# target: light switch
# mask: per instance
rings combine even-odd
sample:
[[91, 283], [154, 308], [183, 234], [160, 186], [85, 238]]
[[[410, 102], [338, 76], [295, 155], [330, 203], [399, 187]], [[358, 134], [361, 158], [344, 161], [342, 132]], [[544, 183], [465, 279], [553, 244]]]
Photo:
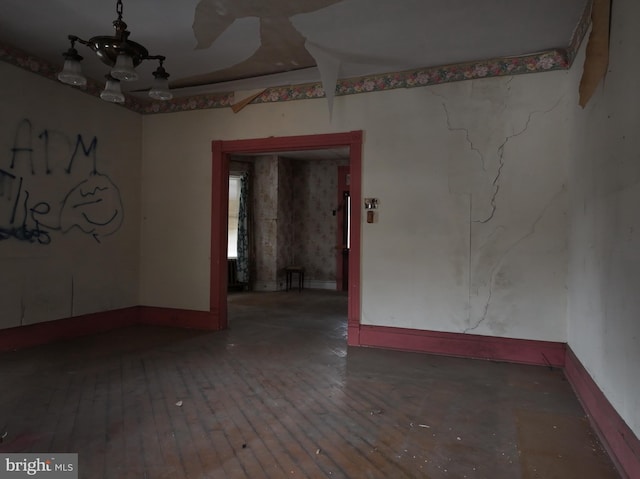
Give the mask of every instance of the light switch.
[[367, 210], [377, 209], [378, 207], [378, 199], [376, 198], [364, 198], [364, 208]]

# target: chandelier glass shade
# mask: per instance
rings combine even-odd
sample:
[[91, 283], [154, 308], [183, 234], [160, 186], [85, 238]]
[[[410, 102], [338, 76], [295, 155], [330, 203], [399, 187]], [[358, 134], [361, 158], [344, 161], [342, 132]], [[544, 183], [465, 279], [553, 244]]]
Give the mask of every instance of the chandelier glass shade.
[[106, 78], [106, 82], [104, 90], [100, 93], [100, 98], [106, 101], [117, 103], [124, 103], [125, 99], [124, 94], [122, 93], [119, 80], [107, 75]]
[[168, 80], [169, 76], [163, 66], [165, 57], [161, 55], [149, 55], [148, 50], [140, 44], [129, 40], [130, 33], [127, 29], [127, 25], [122, 19], [122, 13], [123, 9], [122, 0], [117, 0], [116, 11], [118, 18], [112, 22], [116, 33], [112, 36], [97, 36], [84, 40], [74, 35], [68, 36], [72, 46], [63, 54], [65, 61], [62, 71], [58, 74], [58, 78], [61, 82], [75, 86], [85, 86], [88, 80], [82, 73], [81, 64], [83, 57], [79, 55], [75, 47], [76, 42], [89, 47], [98, 57], [102, 62], [112, 68], [106, 78], [105, 88], [100, 97], [106, 101], [121, 103], [126, 100], [121, 90], [120, 81], [130, 82], [138, 80], [139, 76], [135, 69], [143, 60], [155, 60], [159, 62], [157, 69], [153, 72], [154, 80], [148, 96], [158, 100], [169, 100], [173, 96], [169, 88]]

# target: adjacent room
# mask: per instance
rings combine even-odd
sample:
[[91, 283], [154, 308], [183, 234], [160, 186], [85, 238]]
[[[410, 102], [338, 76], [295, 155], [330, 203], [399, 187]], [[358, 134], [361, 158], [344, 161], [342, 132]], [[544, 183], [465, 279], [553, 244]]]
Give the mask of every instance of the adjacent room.
[[0, 361], [0, 475], [33, 459], [55, 464], [57, 454], [76, 462], [69, 478], [253, 478], [257, 477], [432, 478], [640, 478], [640, 241], [639, 28], [640, 4], [631, 0], [456, 1], [310, 0], [192, 0], [183, 3], [143, 0], [25, 2], [4, 0], [0, 8]]

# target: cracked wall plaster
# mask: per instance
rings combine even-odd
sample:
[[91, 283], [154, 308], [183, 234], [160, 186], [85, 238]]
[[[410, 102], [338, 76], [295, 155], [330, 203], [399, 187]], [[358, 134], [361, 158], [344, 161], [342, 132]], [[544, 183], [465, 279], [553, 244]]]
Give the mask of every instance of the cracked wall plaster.
[[[565, 191], [561, 167], [554, 180], [545, 182], [534, 179], [543, 169], [554, 168], [547, 158], [539, 158], [536, 153], [541, 135], [555, 110], [563, 111], [560, 106], [563, 100], [562, 92], [550, 95], [539, 105], [523, 108], [520, 92], [512, 96], [511, 88], [520, 84], [514, 77], [490, 82], [476, 81], [457, 87], [457, 94], [445, 94], [442, 89], [434, 92], [444, 112], [446, 127], [458, 143], [457, 154], [450, 155], [449, 184], [451, 193], [468, 195], [470, 206], [470, 225], [469, 304], [465, 332], [498, 335], [504, 335], [509, 329], [509, 323], [522, 316], [526, 300], [526, 286], [535, 287], [539, 273], [532, 267], [528, 273], [519, 259], [522, 254], [526, 258], [536, 256], [530, 251], [532, 245], [545, 244], [546, 230], [539, 240], [535, 237], [544, 215], [551, 207], [551, 238], [556, 238], [547, 246], [552, 254], [560, 258], [564, 249], [564, 230], [558, 212], [564, 211]], [[526, 187], [514, 189], [513, 184], [518, 180], [540, 184], [540, 191], [527, 191]], [[563, 143], [562, 136], [551, 133], [551, 142]], [[460, 152], [461, 144], [467, 151]]]

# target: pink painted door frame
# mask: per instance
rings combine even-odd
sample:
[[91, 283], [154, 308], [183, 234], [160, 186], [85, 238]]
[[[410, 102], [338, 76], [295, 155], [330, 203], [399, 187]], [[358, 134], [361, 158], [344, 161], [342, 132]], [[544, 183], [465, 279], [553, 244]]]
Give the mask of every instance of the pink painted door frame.
[[350, 190], [352, 199], [351, 216], [351, 249], [349, 257], [348, 298], [348, 345], [359, 345], [360, 315], [361, 200], [361, 173], [363, 132], [358, 130], [345, 133], [339, 133], [224, 141], [218, 140], [212, 142], [212, 196], [210, 288], [210, 308], [214, 329], [226, 329], [228, 325], [227, 310], [227, 234], [229, 155], [263, 153], [302, 150], [313, 150], [348, 146], [350, 153]]
[[[336, 256], [336, 289], [340, 291], [345, 290], [348, 285], [348, 275], [345, 279], [344, 274], [345, 240], [345, 213], [346, 209], [345, 202], [345, 192], [350, 192], [349, 187], [349, 166], [338, 166], [338, 173], [337, 209], [336, 211], [337, 215]], [[347, 273], [348, 271], [348, 263], [347, 266]]]

